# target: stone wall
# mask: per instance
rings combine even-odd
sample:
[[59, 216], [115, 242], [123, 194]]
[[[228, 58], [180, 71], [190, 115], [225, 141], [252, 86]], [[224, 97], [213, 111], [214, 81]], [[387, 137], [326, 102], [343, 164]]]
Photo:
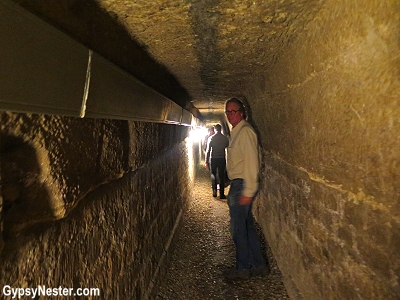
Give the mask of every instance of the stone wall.
[[1, 190], [0, 197], [1, 227], [0, 286], [9, 285], [14, 288], [35, 288], [39, 285], [54, 288], [100, 288], [102, 299], [143, 299], [152, 286], [157, 274], [162, 274], [170, 238], [191, 194], [192, 176], [188, 171], [187, 128], [182, 126], [139, 122], [92, 119], [79, 119], [55, 116], [0, 113], [0, 178]]
[[284, 276], [288, 279], [293, 299], [400, 299], [400, 211], [399, 200], [400, 114], [399, 105], [400, 85], [399, 68], [400, 64], [399, 33], [400, 6], [398, 1], [347, 1], [343, 3], [330, 0], [302, 32], [296, 41], [291, 41], [274, 66], [248, 86], [246, 96], [252, 108], [254, 122], [260, 133], [265, 155], [263, 174], [262, 191], [255, 208], [260, 222]]

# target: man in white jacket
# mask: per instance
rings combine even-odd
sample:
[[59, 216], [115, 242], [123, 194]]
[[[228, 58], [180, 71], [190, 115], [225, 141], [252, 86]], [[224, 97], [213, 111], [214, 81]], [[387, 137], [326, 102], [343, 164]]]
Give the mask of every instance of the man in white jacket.
[[237, 279], [247, 279], [251, 276], [264, 276], [269, 274], [269, 266], [264, 258], [256, 229], [252, 212], [252, 204], [258, 189], [259, 169], [260, 165], [259, 156], [259, 148], [257, 136], [253, 128], [246, 120], [245, 108], [242, 102], [235, 98], [230, 98], [225, 105], [225, 113], [232, 128], [229, 145], [227, 149], [227, 170], [228, 176], [231, 181], [228, 197], [228, 202], [231, 221], [230, 220], [231, 231], [236, 249], [236, 267], [230, 269], [225, 273], [225, 277], [232, 280]]

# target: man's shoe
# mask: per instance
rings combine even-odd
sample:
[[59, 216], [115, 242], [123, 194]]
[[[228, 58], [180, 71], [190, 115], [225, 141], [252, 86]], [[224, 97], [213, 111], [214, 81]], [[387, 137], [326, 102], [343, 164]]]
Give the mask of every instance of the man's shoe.
[[217, 190], [215, 189], [213, 189], [213, 197], [217, 197]]
[[220, 195], [220, 199], [227, 199], [225, 195]]
[[251, 277], [250, 270], [250, 269], [239, 270], [235, 268], [231, 268], [225, 271], [224, 272], [224, 277], [228, 280], [246, 280], [250, 278]]
[[250, 271], [252, 277], [265, 277], [269, 275], [270, 274], [270, 270], [269, 266], [264, 266], [264, 267], [256, 269], [254, 268], [253, 267]]

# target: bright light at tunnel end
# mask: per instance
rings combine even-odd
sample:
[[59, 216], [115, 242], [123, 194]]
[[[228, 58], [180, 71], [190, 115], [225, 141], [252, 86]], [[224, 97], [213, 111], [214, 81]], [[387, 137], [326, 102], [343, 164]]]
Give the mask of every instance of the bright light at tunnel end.
[[192, 127], [192, 129], [189, 134], [189, 139], [194, 143], [198, 143], [202, 141], [206, 136], [208, 132], [207, 129], [207, 128], [200, 126], [195, 126], [197, 127]]

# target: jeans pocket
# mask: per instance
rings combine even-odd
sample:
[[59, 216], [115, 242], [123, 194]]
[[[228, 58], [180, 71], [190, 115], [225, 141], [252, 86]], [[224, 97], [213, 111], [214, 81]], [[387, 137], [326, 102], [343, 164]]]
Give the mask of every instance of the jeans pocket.
[[238, 205], [243, 189], [243, 179], [235, 179], [231, 181], [231, 183], [230, 188], [228, 196], [228, 205], [231, 206]]

